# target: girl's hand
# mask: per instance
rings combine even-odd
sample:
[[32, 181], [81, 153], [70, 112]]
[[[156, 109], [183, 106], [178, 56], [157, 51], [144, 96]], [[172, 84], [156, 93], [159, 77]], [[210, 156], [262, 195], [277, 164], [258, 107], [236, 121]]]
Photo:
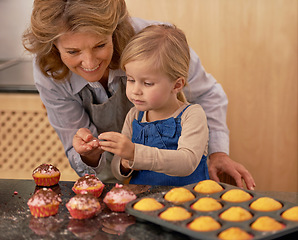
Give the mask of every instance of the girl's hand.
[[134, 156], [135, 144], [131, 142], [129, 138], [122, 134], [117, 132], [106, 132], [99, 135], [100, 145], [101, 149], [112, 153], [119, 156], [124, 159], [126, 159], [130, 161], [134, 161]]
[[77, 131], [77, 132], [73, 138], [73, 146], [76, 152], [78, 152], [81, 156], [82, 160], [88, 165], [93, 167], [97, 167], [99, 159], [103, 151], [100, 147], [99, 142], [97, 138], [93, 136], [90, 130], [86, 128], [82, 128]]

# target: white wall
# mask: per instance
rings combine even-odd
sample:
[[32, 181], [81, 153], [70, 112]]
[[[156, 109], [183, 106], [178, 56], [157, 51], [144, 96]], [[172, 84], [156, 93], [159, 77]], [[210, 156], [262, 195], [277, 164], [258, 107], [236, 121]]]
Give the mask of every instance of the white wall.
[[32, 8], [33, 0], [0, 0], [0, 60], [7, 59], [11, 59], [21, 57], [28, 57], [28, 54], [25, 54], [23, 47], [21, 43], [21, 37], [23, 32], [29, 24]]

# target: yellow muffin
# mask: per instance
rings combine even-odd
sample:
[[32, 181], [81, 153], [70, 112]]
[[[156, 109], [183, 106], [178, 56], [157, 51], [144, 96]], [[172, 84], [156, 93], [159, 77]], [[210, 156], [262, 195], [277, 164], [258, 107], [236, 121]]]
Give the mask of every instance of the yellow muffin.
[[285, 226], [286, 225], [282, 224], [274, 219], [270, 217], [266, 216], [260, 216], [256, 221], [251, 224], [251, 228], [258, 231], [274, 231], [283, 229]]
[[160, 218], [165, 220], [172, 221], [180, 221], [185, 220], [191, 217], [191, 213], [189, 212], [185, 209], [181, 207], [175, 206], [176, 207], [171, 207], [166, 210], [160, 214]]
[[165, 206], [153, 198], [144, 198], [134, 204], [133, 208], [137, 210], [144, 211], [153, 211], [158, 210], [164, 207]]
[[222, 208], [222, 205], [216, 200], [212, 198], [208, 197], [204, 197], [199, 199], [198, 199], [195, 203], [191, 205], [191, 208], [198, 211], [214, 211], [218, 210]]
[[283, 212], [281, 216], [285, 219], [287, 220], [294, 221], [298, 221], [298, 206], [294, 206], [296, 207], [292, 207]]
[[200, 216], [192, 221], [188, 226], [191, 230], [198, 231], [202, 231], [204, 232], [209, 231], [213, 231], [221, 228], [221, 227], [220, 223], [219, 223], [211, 217], [209, 216]]
[[258, 211], [273, 211], [278, 210], [282, 208], [282, 204], [279, 202], [269, 197], [263, 197], [259, 198], [251, 203], [250, 207], [255, 210]]
[[249, 240], [253, 238], [254, 237], [245, 231], [237, 227], [231, 227], [221, 232], [218, 236], [219, 239], [226, 240]]
[[253, 198], [252, 197], [248, 192], [247, 192], [241, 189], [232, 189], [224, 193], [221, 197], [224, 200], [230, 202], [242, 202], [247, 201]]
[[181, 203], [189, 201], [195, 199], [195, 197], [193, 193], [187, 189], [182, 187], [177, 187], [179, 188], [174, 188], [169, 191], [169, 193], [168, 191], [164, 197], [166, 200], [175, 203]]
[[231, 207], [220, 214], [220, 218], [221, 218], [228, 221], [245, 221], [250, 219], [253, 217], [251, 213], [245, 209], [241, 207], [235, 206], [233, 207]]
[[222, 186], [215, 181], [211, 180], [202, 180], [204, 181], [200, 181], [194, 188], [195, 191], [200, 193], [209, 194], [219, 192], [223, 190]]

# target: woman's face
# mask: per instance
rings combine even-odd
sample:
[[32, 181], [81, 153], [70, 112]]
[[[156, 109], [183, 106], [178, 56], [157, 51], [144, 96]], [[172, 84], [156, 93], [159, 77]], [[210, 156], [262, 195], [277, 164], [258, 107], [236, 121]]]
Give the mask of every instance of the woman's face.
[[55, 45], [58, 49], [60, 53], [62, 61], [69, 69], [71, 71], [79, 75], [89, 82], [96, 82], [100, 80], [104, 77], [108, 77], [108, 67], [111, 61], [113, 53], [113, 48], [112, 35], [103, 36], [93, 33], [89, 32], [78, 32], [76, 33], [68, 32], [59, 37]]

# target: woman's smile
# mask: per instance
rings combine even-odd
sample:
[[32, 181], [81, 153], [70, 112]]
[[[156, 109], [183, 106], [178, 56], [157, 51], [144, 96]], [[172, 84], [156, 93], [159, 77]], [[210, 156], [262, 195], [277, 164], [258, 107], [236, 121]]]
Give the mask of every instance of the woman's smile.
[[82, 67], [84, 66], [80, 67], [84, 70], [82, 71], [89, 72], [93, 72], [97, 70], [100, 66], [100, 64], [95, 67], [91, 69], [87, 68]]

